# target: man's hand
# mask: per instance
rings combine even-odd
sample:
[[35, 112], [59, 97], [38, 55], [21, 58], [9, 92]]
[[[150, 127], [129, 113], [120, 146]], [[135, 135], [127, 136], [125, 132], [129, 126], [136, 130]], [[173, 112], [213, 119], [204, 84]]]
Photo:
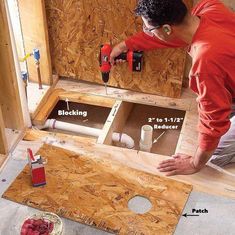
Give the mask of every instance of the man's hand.
[[201, 169], [195, 167], [193, 162], [193, 158], [194, 157], [183, 154], [178, 154], [171, 156], [174, 158], [166, 160], [165, 160], [161, 162], [157, 168], [161, 172], [166, 172], [166, 176], [181, 175], [186, 175], [193, 174], [199, 171]]
[[[115, 62], [114, 63], [114, 59], [122, 53], [125, 52], [127, 52], [128, 49], [126, 45], [125, 41], [122, 41], [122, 42], [118, 44], [115, 46], [114, 47], [110, 55], [110, 61], [113, 66]], [[122, 62], [121, 60], [120, 62]]]

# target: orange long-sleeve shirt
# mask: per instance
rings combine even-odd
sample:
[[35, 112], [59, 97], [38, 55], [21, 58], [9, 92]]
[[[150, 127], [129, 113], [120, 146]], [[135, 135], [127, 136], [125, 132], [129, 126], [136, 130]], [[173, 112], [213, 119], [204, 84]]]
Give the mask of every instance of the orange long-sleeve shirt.
[[188, 45], [180, 40], [176, 40], [169, 42], [165, 42], [155, 37], [151, 37], [142, 32], [135, 35], [129, 38], [125, 41], [128, 48], [132, 50], [149, 50], [161, 48], [178, 47], [187, 47], [193, 63], [190, 73], [190, 88], [198, 95], [199, 127], [198, 125], [199, 135], [199, 145], [201, 149], [207, 151], [215, 149], [218, 145], [220, 139], [228, 130], [231, 124], [229, 118], [231, 111], [232, 100], [235, 99], [235, 14], [227, 8], [218, 0], [201, 0], [192, 11], [192, 15], [200, 17], [200, 24], [193, 38], [191, 45]]

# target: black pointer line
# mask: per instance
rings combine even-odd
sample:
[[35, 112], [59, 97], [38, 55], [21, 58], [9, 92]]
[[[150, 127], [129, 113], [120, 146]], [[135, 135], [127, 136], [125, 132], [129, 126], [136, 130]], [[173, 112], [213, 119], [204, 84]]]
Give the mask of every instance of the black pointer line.
[[198, 215], [191, 215], [186, 213], [181, 216], [183, 216], [187, 218], [189, 216], [200, 216]]

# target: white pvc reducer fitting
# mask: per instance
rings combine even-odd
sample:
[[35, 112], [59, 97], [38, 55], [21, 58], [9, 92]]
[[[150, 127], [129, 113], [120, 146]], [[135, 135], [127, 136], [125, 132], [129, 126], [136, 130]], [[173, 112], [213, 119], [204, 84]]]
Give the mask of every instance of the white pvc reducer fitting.
[[153, 141], [153, 127], [149, 125], [144, 125], [143, 127], [142, 125], [141, 132], [141, 138], [139, 144], [140, 150], [143, 151], [150, 152], [152, 147]]

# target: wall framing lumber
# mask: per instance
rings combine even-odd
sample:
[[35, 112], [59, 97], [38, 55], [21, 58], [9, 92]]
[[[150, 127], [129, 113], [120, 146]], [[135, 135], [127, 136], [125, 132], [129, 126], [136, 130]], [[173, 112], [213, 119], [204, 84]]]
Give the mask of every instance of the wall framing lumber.
[[5, 164], [7, 160], [7, 159], [6, 155], [0, 154], [0, 173], [1, 171], [5, 165]]
[[[40, 101], [39, 102], [31, 103], [30, 104], [29, 106], [33, 107], [33, 112], [30, 112], [31, 119], [33, 120], [37, 115], [40, 111], [44, 104], [48, 99], [51, 94], [55, 89], [56, 83], [57, 85], [58, 79], [59, 79], [57, 75], [53, 75], [52, 77], [53, 81], [53, 84], [50, 86], [48, 86], [48, 90], [42, 95], [43, 96], [39, 98]], [[34, 86], [37, 84], [33, 83], [33, 87]], [[32, 100], [29, 100], [30, 103]], [[28, 87], [30, 90], [29, 86]]]
[[[52, 73], [50, 52], [49, 45], [47, 25], [45, 7], [45, 0], [33, 0], [33, 4], [31, 0], [18, 0], [18, 4], [19, 8], [21, 22], [23, 37], [25, 49], [25, 53], [31, 53], [35, 47], [40, 50], [41, 58], [40, 63], [40, 67], [42, 78], [42, 83], [46, 85], [52, 85], [53, 81], [52, 80]], [[28, 71], [29, 73], [29, 80], [31, 81], [38, 82], [36, 66], [33, 58], [32, 57], [27, 60]]]
[[[5, 130], [5, 126], [2, 113], [1, 108], [0, 106], [0, 154], [7, 154], [8, 150], [6, 135]], [[1, 158], [2, 160], [3, 156], [1, 156]], [[1, 164], [1, 160], [0, 161], [0, 166]]]
[[7, 128], [17, 129], [21, 129], [24, 127], [23, 120], [23, 116], [21, 106], [19, 93], [17, 80], [14, 59], [12, 50], [12, 46], [9, 29], [9, 24], [7, 18], [6, 5], [6, 1], [2, 0], [0, 3], [0, 39], [1, 37], [0, 44], [0, 85], [1, 89], [0, 96], [0, 103], [2, 111], [2, 114], [6, 129]]

